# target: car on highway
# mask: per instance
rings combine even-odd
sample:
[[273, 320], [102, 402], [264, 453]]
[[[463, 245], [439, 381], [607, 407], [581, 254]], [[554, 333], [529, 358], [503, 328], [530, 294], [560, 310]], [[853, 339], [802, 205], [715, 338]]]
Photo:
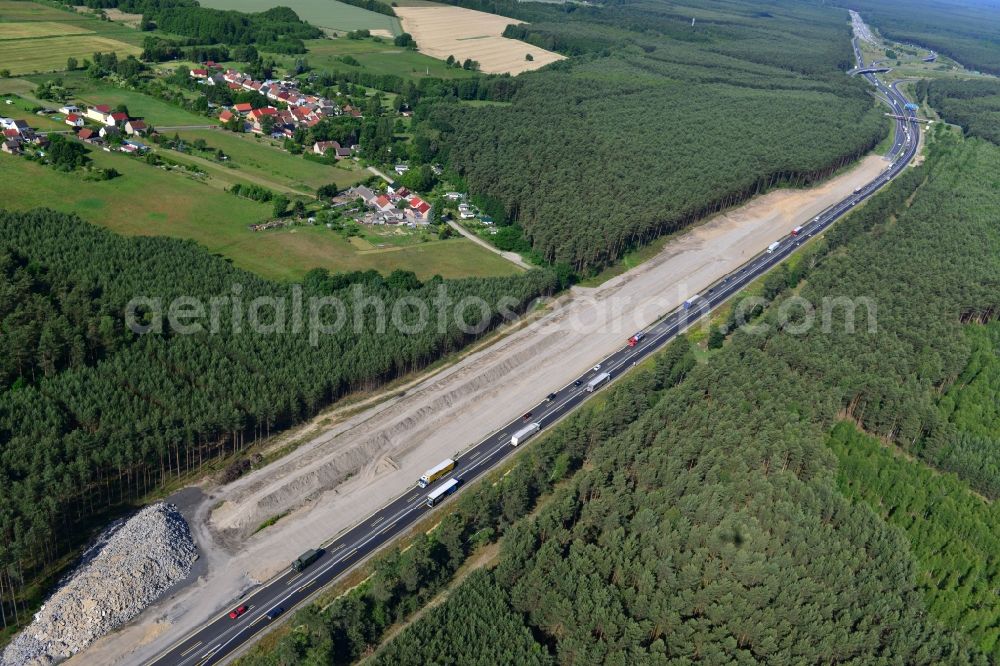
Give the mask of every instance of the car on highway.
[[546, 402], [550, 402], [554, 400], [557, 396], [557, 393], [553, 392], [549, 394], [548, 394], [546, 398]]
[[592, 369], [593, 372], [599, 372], [601, 368], [601, 364], [596, 364]]
[[574, 387], [578, 387], [582, 384], [582, 380], [581, 380], [577, 379], [579, 380], [574, 381], [573, 385]]
[[283, 614], [285, 610], [282, 605], [281, 607], [280, 605], [273, 608], [266, 613], [266, 617], [269, 621], [273, 620]]
[[234, 609], [229, 612], [229, 617], [234, 620], [240, 617], [247, 612], [247, 608], [245, 605], [241, 605]]
[[522, 416], [522, 420], [527, 421], [532, 417], [532, 412], [527, 412]]

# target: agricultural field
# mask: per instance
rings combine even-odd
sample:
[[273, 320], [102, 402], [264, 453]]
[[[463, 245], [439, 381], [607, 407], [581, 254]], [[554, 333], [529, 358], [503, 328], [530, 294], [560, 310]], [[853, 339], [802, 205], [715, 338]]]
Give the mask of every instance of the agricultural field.
[[[397, 47], [388, 41], [378, 42], [373, 39], [357, 39], [335, 38], [337, 39], [307, 40], [308, 55], [306, 57], [310, 65], [318, 70], [353, 71], [361, 70], [378, 75], [389, 74], [413, 80], [428, 76], [441, 79], [470, 77], [476, 74], [459, 68], [449, 68], [443, 61], [416, 51]], [[351, 56], [361, 64], [357, 66], [347, 65], [339, 59], [345, 56]], [[294, 59], [287, 56], [278, 57], [279, 61], [285, 61], [288, 66]]]
[[[103, 81], [92, 79], [83, 72], [67, 72], [61, 76], [64, 86], [72, 91], [73, 100], [89, 105], [106, 104], [113, 106], [124, 103], [128, 108], [130, 115], [142, 118], [156, 127], [189, 126], [202, 126], [218, 124], [212, 119], [193, 113], [143, 93], [113, 86]], [[39, 83], [50, 78], [49, 76], [36, 76], [29, 79]]]
[[385, 247], [374, 246], [368, 239], [355, 238], [345, 239], [323, 227], [298, 227], [245, 236], [224, 249], [224, 254], [233, 257], [237, 265], [273, 279], [295, 280], [301, 278], [308, 269], [318, 267], [338, 271], [375, 269], [385, 274], [397, 269], [413, 271], [420, 279], [427, 279], [436, 274], [446, 278], [511, 275], [520, 272], [518, 268], [499, 256], [464, 238], [437, 240], [399, 246], [384, 242]]
[[2, 104], [0, 104], [0, 116], [26, 121], [32, 128], [43, 131], [60, 131], [69, 129], [64, 123], [62, 114], [55, 114], [51, 116], [39, 115], [30, 110], [38, 105], [34, 102], [13, 94], [7, 94], [2, 97]]
[[38, 21], [34, 22], [10, 22], [0, 23], [0, 40], [20, 39], [85, 34], [90, 34], [94, 32], [80, 26], [51, 21]]
[[[271, 145], [270, 141], [247, 134], [235, 134], [225, 130], [181, 130], [176, 133], [188, 143], [202, 138], [211, 148], [220, 148], [231, 158], [235, 168], [221, 167], [231, 172], [237, 180], [241, 174], [246, 174], [246, 180], [266, 186], [273, 182], [291, 188], [308, 192], [330, 183], [335, 183], [342, 188], [358, 183], [370, 177], [371, 173], [358, 167], [353, 161], [345, 161], [336, 167], [308, 160], [299, 155], [295, 155]], [[173, 159], [177, 155], [171, 151], [170, 155]]]
[[[510, 39], [501, 36], [507, 25], [522, 22], [515, 19], [457, 7], [423, 4], [396, 7], [395, 11], [401, 19], [404, 30], [413, 36], [421, 53], [444, 60], [450, 55], [461, 61], [471, 59], [479, 62], [481, 71], [488, 73], [508, 73], [515, 74], [536, 69], [565, 57], [518, 40]], [[526, 54], [532, 54], [533, 61], [526, 61]]]
[[0, 180], [5, 183], [4, 207], [17, 210], [45, 207], [78, 214], [87, 220], [126, 235], [161, 235], [194, 240], [208, 249], [230, 258], [234, 264], [272, 279], [300, 279], [310, 268], [323, 267], [335, 271], [376, 269], [386, 274], [398, 268], [412, 270], [423, 278], [438, 274], [447, 277], [512, 274], [518, 269], [496, 255], [464, 239], [415, 243], [410, 239], [380, 242], [375, 236], [357, 245], [324, 227], [300, 227], [269, 232], [251, 232], [247, 225], [270, 218], [271, 206], [242, 199], [183, 174], [149, 166], [142, 161], [119, 154], [93, 150], [90, 154], [96, 167], [117, 169], [123, 176], [110, 181], [81, 181], [78, 174], [66, 174], [22, 158], [0, 155]]
[[[368, 29], [389, 36], [401, 33], [399, 22], [396, 18], [332, 0], [282, 0], [281, 5], [289, 7], [302, 19], [328, 32], [343, 32], [361, 29]], [[259, 12], [272, 8], [276, 4], [270, 0], [202, 0], [200, 4], [208, 8], [237, 10], [245, 12]]]
[[100, 21], [95, 18], [31, 2], [10, 0], [0, 0], [0, 64], [14, 75], [42, 72], [59, 71], [65, 69], [67, 58], [73, 57], [81, 61], [97, 51], [107, 52], [114, 51], [121, 56], [140, 53], [141, 34], [124, 26]]
[[123, 176], [109, 181], [81, 181], [79, 174], [60, 172], [25, 159], [3, 155], [0, 161], [0, 175], [5, 183], [4, 207], [15, 209], [27, 209], [44, 206], [78, 214], [90, 221], [127, 235], [164, 235], [196, 239], [215, 250], [230, 240], [223, 231], [230, 225], [246, 228], [247, 224], [266, 219], [270, 214], [270, 206], [240, 199], [181, 174], [150, 166], [137, 159], [92, 148], [89, 155], [97, 167], [117, 169]]

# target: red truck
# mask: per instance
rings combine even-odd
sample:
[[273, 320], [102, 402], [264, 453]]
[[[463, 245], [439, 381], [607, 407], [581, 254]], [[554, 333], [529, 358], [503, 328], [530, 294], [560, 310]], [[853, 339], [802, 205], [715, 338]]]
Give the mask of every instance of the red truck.
[[633, 347], [637, 345], [639, 341], [641, 341], [645, 336], [644, 332], [639, 332], [628, 339], [628, 346]]

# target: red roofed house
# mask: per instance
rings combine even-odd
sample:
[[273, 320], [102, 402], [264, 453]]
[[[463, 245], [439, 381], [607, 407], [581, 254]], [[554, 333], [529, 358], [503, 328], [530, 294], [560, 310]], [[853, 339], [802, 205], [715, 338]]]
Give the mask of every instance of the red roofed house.
[[393, 209], [394, 207], [393, 203], [383, 194], [374, 200], [373, 204], [380, 210], [384, 212]]
[[278, 111], [273, 107], [264, 107], [266, 108], [254, 109], [248, 115], [248, 117], [253, 124], [253, 130], [256, 132], [263, 132], [262, 119], [268, 116], [276, 118]]
[[65, 121], [66, 124], [72, 127], [83, 127], [85, 122], [82, 117], [74, 113], [71, 113], [66, 116]]
[[139, 120], [128, 120], [125, 125], [126, 132], [130, 135], [142, 135], [146, 133], [147, 127], [143, 121]]
[[194, 78], [201, 78], [199, 79], [207, 78], [208, 74], [207, 69], [190, 69], [190, 76]]
[[405, 211], [415, 219], [413, 220], [425, 220], [430, 212], [431, 207], [428, 203], [424, 201], [418, 196], [414, 196], [409, 199], [410, 207]]
[[229, 110], [223, 110], [219, 116], [219, 120], [223, 123], [227, 123], [233, 118], [237, 116]]
[[104, 123], [109, 126], [116, 126], [123, 123], [127, 122], [129, 118], [128, 114], [121, 112], [115, 112], [117, 113], [112, 113], [106, 116]]
[[252, 105], [249, 103], [240, 103], [233, 106], [234, 110], [238, 113], [242, 114], [249, 113], [252, 109]]
[[98, 137], [95, 131], [89, 128], [82, 128], [77, 134], [77, 138], [83, 141], [90, 142], [94, 141]]

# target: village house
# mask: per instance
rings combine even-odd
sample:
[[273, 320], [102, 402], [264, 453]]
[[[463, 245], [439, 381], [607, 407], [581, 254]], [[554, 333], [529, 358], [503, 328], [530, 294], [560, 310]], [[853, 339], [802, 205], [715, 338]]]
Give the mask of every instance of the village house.
[[320, 141], [313, 144], [313, 152], [318, 155], [325, 155], [329, 151], [334, 151], [339, 147], [339, 143], [332, 141]]
[[125, 131], [130, 135], [143, 135], [149, 130], [143, 120], [130, 120], [125, 123]]
[[225, 109], [219, 113], [219, 119], [223, 124], [227, 123], [234, 118], [237, 117], [235, 113]]
[[21, 140], [29, 141], [35, 138], [35, 130], [29, 126], [26, 121], [18, 119], [3, 119], [3, 125], [6, 137], [8, 130], [13, 131], [12, 136], [18, 136]]
[[107, 105], [97, 105], [87, 109], [85, 113], [85, 117], [96, 122], [107, 124], [106, 121], [107, 116], [111, 113], [111, 107]]
[[405, 211], [408, 218], [417, 223], [425, 223], [429, 222], [431, 210], [431, 206], [419, 197], [415, 195], [408, 200], [409, 206]]
[[74, 113], [70, 113], [66, 115], [64, 122], [68, 125], [76, 128], [83, 127], [85, 123], [84, 118]]
[[374, 199], [372, 205], [380, 212], [385, 213], [395, 208], [395, 204], [385, 195], [381, 195]]
[[190, 76], [194, 78], [203, 79], [208, 77], [209, 73], [207, 69], [198, 68], [196, 69], [190, 69]]
[[21, 154], [21, 150], [20, 143], [17, 141], [12, 139], [8, 139], [3, 141], [2, 146], [2, 152], [13, 155], [17, 155]]
[[253, 108], [251, 103], [238, 103], [233, 106], [233, 110], [237, 113], [244, 115], [251, 112]]
[[120, 136], [120, 130], [116, 126], [108, 125], [99, 129], [98, 133], [100, 137], [106, 140], [111, 140], [112, 138]]
[[68, 114], [82, 114], [81, 109], [75, 105], [66, 105], [59, 108], [58, 111], [59, 113]]
[[313, 152], [319, 155], [326, 155], [329, 151], [337, 159], [343, 159], [351, 156], [351, 149], [340, 145], [338, 141], [320, 141], [313, 144]]
[[266, 117], [270, 117], [274, 118], [276, 123], [278, 122], [278, 110], [272, 106], [259, 109], [253, 109], [247, 116], [248, 120], [252, 123], [252, 130], [256, 133], [263, 133], [263, 119]]
[[374, 201], [376, 197], [372, 190], [364, 186], [356, 186], [350, 192], [353, 198], [361, 198], [366, 205], [370, 205], [372, 201]]
[[107, 115], [105, 119], [105, 125], [110, 126], [117, 126], [123, 124], [129, 120], [128, 114], [121, 112], [115, 112]]
[[97, 142], [99, 138], [97, 133], [93, 130], [89, 128], [80, 129], [76, 136], [80, 140], [89, 143], [93, 143]]

